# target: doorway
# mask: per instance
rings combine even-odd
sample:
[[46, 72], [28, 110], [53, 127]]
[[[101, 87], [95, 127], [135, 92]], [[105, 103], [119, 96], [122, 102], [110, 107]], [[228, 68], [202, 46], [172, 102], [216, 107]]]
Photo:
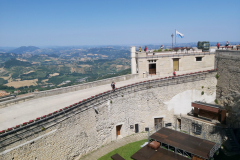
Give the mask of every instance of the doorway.
[[163, 118], [154, 118], [154, 127], [157, 129], [163, 128], [162, 127]]
[[181, 128], [181, 119], [177, 119], [178, 127], [180, 130]]
[[176, 71], [174, 70], [179, 71], [179, 58], [173, 58], [173, 71]]
[[149, 74], [154, 75], [156, 75], [156, 63], [154, 64], [149, 64]]
[[135, 124], [135, 133], [138, 133], [139, 131], [139, 125], [137, 124]]
[[122, 125], [118, 125], [117, 127], [116, 125], [116, 132], [117, 136], [121, 135], [121, 133], [120, 133]]

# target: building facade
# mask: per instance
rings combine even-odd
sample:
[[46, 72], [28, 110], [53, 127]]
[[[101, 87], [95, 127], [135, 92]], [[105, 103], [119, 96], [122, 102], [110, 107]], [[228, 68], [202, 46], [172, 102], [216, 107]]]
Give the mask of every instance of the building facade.
[[172, 74], [175, 70], [177, 73], [181, 73], [189, 71], [190, 72], [196, 70], [203, 71], [201, 70], [212, 69], [214, 68], [215, 57], [215, 53], [205, 52], [200, 51], [202, 50], [188, 50], [190, 51], [185, 50], [176, 52], [174, 51], [160, 52], [148, 52], [140, 51], [142, 52], [137, 52], [134, 46], [132, 47], [131, 48], [131, 64], [132, 74], [138, 73], [139, 74], [139, 78], [143, 78], [148, 76], [151, 75], [162, 75], [160, 76]]

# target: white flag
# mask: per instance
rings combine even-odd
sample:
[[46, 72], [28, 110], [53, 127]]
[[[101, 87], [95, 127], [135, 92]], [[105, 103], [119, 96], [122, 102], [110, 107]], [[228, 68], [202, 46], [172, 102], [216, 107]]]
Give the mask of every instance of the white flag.
[[181, 32], [176, 31], [176, 36], [180, 38], [184, 38], [184, 34], [180, 33]]

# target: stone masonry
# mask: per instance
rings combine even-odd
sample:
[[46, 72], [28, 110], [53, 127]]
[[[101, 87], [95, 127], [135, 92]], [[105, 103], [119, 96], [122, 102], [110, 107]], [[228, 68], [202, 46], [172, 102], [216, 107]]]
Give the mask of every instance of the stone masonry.
[[227, 123], [232, 125], [232, 127], [238, 123], [240, 122], [240, 85], [239, 81], [240, 75], [240, 51], [221, 50], [217, 50], [216, 53], [216, 64], [218, 69], [218, 73], [217, 92], [216, 96], [219, 104], [224, 106], [227, 110], [228, 112]]
[[[139, 132], [143, 132], [145, 127], [149, 127], [152, 131], [154, 127], [154, 117], [162, 117], [166, 121], [174, 123], [174, 109], [169, 109], [165, 102], [170, 100], [175, 96], [187, 90], [198, 90], [200, 94], [203, 85], [205, 94], [210, 95], [215, 94], [216, 86], [215, 70], [210, 72], [198, 73], [191, 75], [177, 77], [173, 79], [172, 78], [158, 79], [126, 86], [118, 89], [114, 92], [106, 92], [90, 98], [75, 104], [69, 108], [54, 114], [46, 118], [7, 133], [0, 135], [0, 160], [14, 159], [25, 160], [50, 160], [73, 159], [84, 155], [94, 150], [119, 138], [128, 136], [134, 134], [135, 130], [130, 128], [130, 125], [139, 124]], [[119, 136], [117, 136], [116, 129], [118, 125], [122, 125]]]

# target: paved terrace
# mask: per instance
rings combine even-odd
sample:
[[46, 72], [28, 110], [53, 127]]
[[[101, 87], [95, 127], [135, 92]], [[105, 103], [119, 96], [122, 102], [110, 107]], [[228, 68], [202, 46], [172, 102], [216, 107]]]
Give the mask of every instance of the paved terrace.
[[[106, 84], [108, 85], [103, 85], [95, 87], [82, 90], [75, 91], [57, 95], [45, 97], [31, 100], [3, 108], [0, 109], [0, 131], [23, 123], [23, 122], [27, 122], [41, 116], [46, 115], [60, 109], [73, 104], [82, 100], [106, 91], [111, 90], [111, 88], [110, 84]], [[127, 80], [115, 83], [117, 88], [127, 85], [138, 82], [152, 79], [159, 78], [159, 76], [149, 76], [148, 78], [134, 79]], [[200, 70], [178, 71], [177, 70], [177, 75], [179, 74], [183, 74], [200, 71], [214, 69], [212, 68], [204, 68]], [[173, 75], [161, 75], [161, 77], [171, 76]]]

